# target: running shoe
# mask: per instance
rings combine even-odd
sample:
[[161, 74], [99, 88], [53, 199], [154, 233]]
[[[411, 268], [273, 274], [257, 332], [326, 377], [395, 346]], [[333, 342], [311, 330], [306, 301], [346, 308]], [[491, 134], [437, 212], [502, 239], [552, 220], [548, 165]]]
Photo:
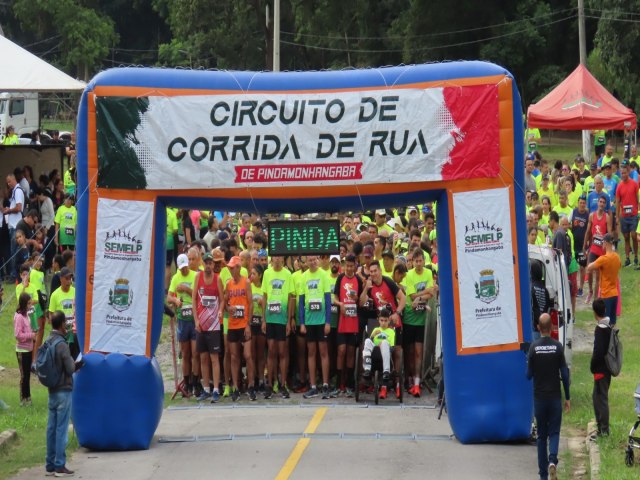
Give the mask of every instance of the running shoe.
[[280, 393], [283, 399], [288, 399], [290, 398], [290, 394], [289, 391], [286, 386], [284, 386], [280, 389]]
[[223, 398], [225, 397], [229, 397], [231, 394], [231, 390], [229, 385], [225, 385], [224, 388], [222, 396]]
[[364, 381], [365, 380], [366, 382], [370, 382], [372, 377], [372, 373], [371, 370], [365, 370], [362, 376]]
[[551, 463], [548, 466], [549, 480], [556, 480], [557, 478], [557, 468], [555, 464]]
[[294, 393], [303, 393], [303, 394], [309, 391], [309, 388], [307, 384], [305, 383], [303, 383], [294, 388]]
[[384, 386], [381, 386], [379, 393], [379, 398], [382, 399], [386, 399], [387, 397], [387, 387], [383, 385]]
[[421, 395], [421, 390], [419, 385], [414, 385], [409, 391], [410, 394], [416, 398], [419, 398]]
[[624, 267], [627, 267], [631, 265], [631, 262], [629, 257], [626, 257], [625, 264], [624, 262]]
[[324, 384], [322, 388], [322, 399], [329, 399], [331, 396], [328, 384]]
[[206, 400], [210, 398], [211, 395], [205, 390], [197, 397], [197, 401], [200, 402], [206, 401]]
[[235, 402], [239, 399], [240, 395], [238, 389], [234, 389], [232, 393], [231, 392], [231, 397], [233, 401], [234, 402]]
[[55, 469], [54, 474], [55, 477], [60, 478], [72, 476], [74, 475], [74, 471], [72, 471], [66, 468], [66, 466], [63, 466], [63, 467]]
[[354, 393], [353, 389], [349, 388], [347, 388], [345, 392], [345, 396], [348, 398], [352, 398], [354, 397]]
[[341, 394], [341, 390], [337, 387], [330, 392], [330, 397], [333, 398], [338, 398], [340, 395]]
[[583, 289], [581, 288], [579, 288], [577, 293], [577, 297], [582, 297], [583, 295]]
[[388, 382], [390, 379], [390, 372], [386, 371], [382, 373], [384, 374], [383, 375], [382, 378], [384, 382]]
[[220, 395], [218, 391], [214, 391], [211, 395], [211, 403], [217, 403], [220, 399]]
[[317, 388], [313, 387], [303, 394], [303, 398], [308, 399], [318, 397], [319, 393]]
[[250, 386], [248, 391], [249, 397], [251, 401], [256, 401], [256, 392], [254, 387], [252, 386]]
[[268, 385], [266, 387], [265, 385], [264, 399], [271, 399], [273, 394], [273, 392], [272, 388]]

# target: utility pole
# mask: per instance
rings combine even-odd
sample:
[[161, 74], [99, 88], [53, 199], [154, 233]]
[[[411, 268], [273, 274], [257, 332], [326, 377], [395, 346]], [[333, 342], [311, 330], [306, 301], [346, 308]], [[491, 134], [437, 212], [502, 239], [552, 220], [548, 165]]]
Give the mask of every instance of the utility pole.
[[280, 0], [274, 0], [274, 26], [273, 49], [273, 72], [280, 72]]
[[[580, 64], [586, 67], [587, 54], [586, 53], [586, 37], [585, 28], [584, 5], [584, 0], [578, 0], [579, 39], [579, 50]], [[590, 165], [593, 161], [591, 154], [591, 135], [589, 130], [583, 130], [582, 135], [583, 155], [586, 165]]]

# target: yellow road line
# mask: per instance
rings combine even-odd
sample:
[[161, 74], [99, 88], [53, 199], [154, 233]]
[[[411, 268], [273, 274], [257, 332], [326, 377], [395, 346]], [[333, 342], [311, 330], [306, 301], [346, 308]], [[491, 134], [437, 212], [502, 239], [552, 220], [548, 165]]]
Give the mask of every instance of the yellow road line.
[[[276, 477], [276, 480], [287, 480], [293, 472], [304, 452], [310, 442], [310, 438], [300, 438], [294, 448]], [[314, 415], [304, 431], [305, 434], [311, 434], [315, 432], [327, 411], [327, 407], [322, 407], [317, 409]]]

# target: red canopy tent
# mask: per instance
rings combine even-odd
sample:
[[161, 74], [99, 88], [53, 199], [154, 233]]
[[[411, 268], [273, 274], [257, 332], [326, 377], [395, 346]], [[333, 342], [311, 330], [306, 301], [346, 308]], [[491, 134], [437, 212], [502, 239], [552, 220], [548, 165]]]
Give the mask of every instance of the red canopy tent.
[[613, 130], [636, 129], [636, 116], [632, 110], [624, 106], [607, 91], [583, 65], [579, 65], [570, 75], [545, 97], [537, 103], [530, 106], [528, 110], [528, 127], [561, 130], [588, 130], [592, 129]]

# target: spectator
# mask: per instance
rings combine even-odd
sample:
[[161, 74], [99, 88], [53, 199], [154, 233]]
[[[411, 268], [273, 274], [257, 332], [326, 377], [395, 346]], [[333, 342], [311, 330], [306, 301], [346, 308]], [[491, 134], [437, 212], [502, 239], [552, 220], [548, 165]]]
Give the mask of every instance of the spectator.
[[590, 366], [590, 370], [594, 377], [594, 382], [592, 398], [597, 425], [596, 436], [609, 436], [609, 416], [608, 393], [611, 381], [611, 374], [608, 369], [605, 362], [605, 358], [608, 348], [612, 329], [606, 313], [605, 303], [600, 297], [593, 302], [592, 306], [594, 317], [597, 323], [594, 332], [594, 346]]
[[20, 400], [21, 406], [31, 406], [30, 383], [30, 376], [34, 342], [36, 335], [32, 329], [30, 321], [27, 313], [30, 307], [31, 297], [28, 293], [23, 293], [19, 296], [17, 309], [14, 318], [14, 335], [16, 339], [16, 353], [20, 374]]

